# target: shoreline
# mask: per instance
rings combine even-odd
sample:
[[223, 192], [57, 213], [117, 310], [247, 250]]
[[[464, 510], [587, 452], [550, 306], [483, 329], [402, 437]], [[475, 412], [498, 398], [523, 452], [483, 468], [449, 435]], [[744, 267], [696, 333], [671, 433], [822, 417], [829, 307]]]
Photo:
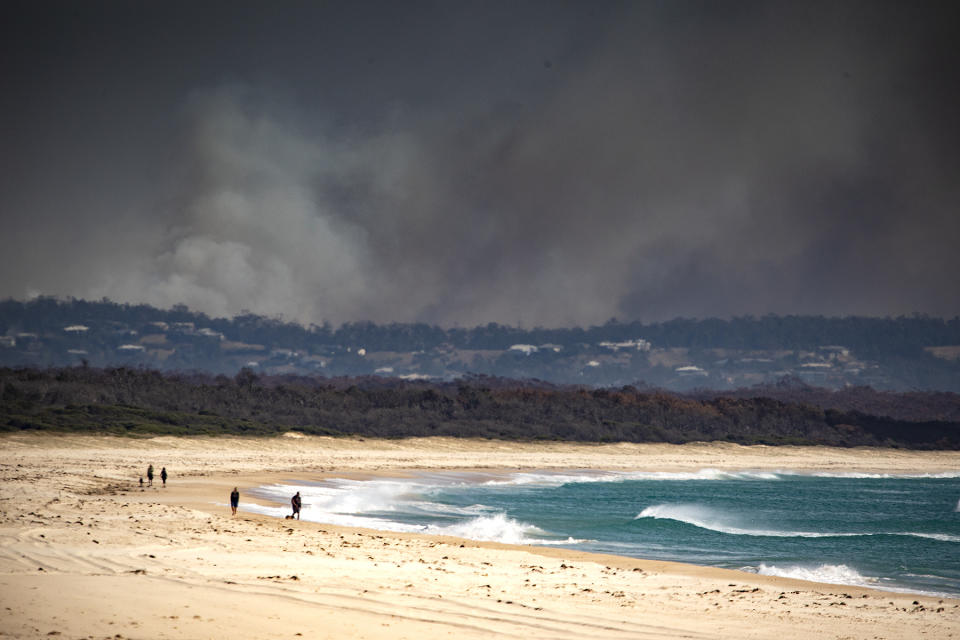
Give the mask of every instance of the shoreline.
[[[126, 439], [107, 436], [19, 434], [0, 437], [4, 452], [0, 490], [0, 588], [7, 611], [0, 632], [15, 637], [44, 637], [55, 630], [65, 637], [280, 637], [380, 638], [415, 637], [580, 637], [588, 633], [609, 637], [811, 638], [816, 637], [960, 637], [960, 600], [817, 583], [686, 564], [589, 553], [562, 548], [515, 545], [293, 521], [245, 512], [231, 518], [227, 495], [235, 485], [244, 491], [282, 478], [379, 477], [433, 469], [495, 471], [585, 469], [665, 471], [701, 468], [926, 473], [960, 470], [960, 452], [760, 447], [708, 443], [687, 445], [596, 445], [431, 439], [384, 441], [311, 437]], [[136, 481], [148, 463], [169, 469], [168, 486], [139, 489]]]
[[[337, 473], [320, 476], [283, 474], [278, 477], [261, 478], [261, 483], [249, 486], [241, 500], [240, 512], [282, 520], [291, 513], [289, 498], [296, 489], [303, 493], [302, 521], [332, 527], [345, 527], [376, 533], [407, 533], [435, 538], [455, 536], [480, 544], [489, 543], [531, 548], [531, 552], [544, 548], [603, 556], [617, 555], [624, 558], [694, 565], [703, 568], [718, 568], [758, 575], [802, 580], [824, 584], [870, 589], [874, 591], [960, 599], [960, 586], [954, 581], [939, 585], [917, 585], [880, 571], [876, 577], [862, 576], [852, 568], [860, 562], [833, 559], [829, 561], [798, 557], [782, 566], [783, 557], [758, 557], [754, 563], [715, 562], [705, 558], [700, 561], [686, 559], [680, 554], [661, 555], [656, 552], [623, 547], [613, 551], [605, 537], [574, 535], [561, 531], [547, 537], [537, 535], [540, 525], [521, 515], [512, 514], [492, 532], [485, 526], [489, 517], [472, 513], [450, 521], [424, 523], [403, 508], [403, 500], [381, 507], [376, 515], [368, 514], [350, 495], [355, 491], [360, 495], [368, 495], [362, 483], [372, 482], [373, 499], [380, 505], [379, 480], [386, 480], [390, 487], [408, 480], [419, 494], [423, 482], [432, 487], [456, 486], [479, 487], [488, 482], [513, 481], [517, 474], [530, 474], [549, 484], [554, 473], [575, 483], [578, 476], [594, 478], [632, 478], [630, 472], [587, 469], [522, 470], [460, 469], [451, 471], [444, 470], [365, 473]], [[872, 474], [856, 472], [852, 478], [960, 478], [959, 471], [928, 474]], [[328, 498], [338, 504], [341, 499], [359, 509], [356, 513], [323, 506]], [[781, 477], [805, 477], [807, 471], [760, 471]], [[929, 534], [931, 538], [954, 544], [960, 542], [956, 535]], [[845, 478], [843, 472], [810, 472], [810, 477]], [[695, 476], [711, 479], [719, 475], [712, 470], [705, 474], [681, 474], [685, 480]], [[347, 490], [330, 480], [350, 480]], [[398, 511], [414, 519], [396, 518], [388, 512]], [[830, 537], [825, 534], [793, 534], [801, 537]], [[479, 527], [462, 527], [477, 519]], [[524, 527], [532, 527], [536, 533], [523, 532]], [[719, 474], [739, 474], [730, 469]], [[901, 534], [924, 538], [926, 534]], [[416, 511], [426, 508], [417, 502]], [[751, 476], [758, 472], [743, 470]]]
[[[519, 472], [513, 469], [496, 470], [492, 469], [423, 470], [411, 469], [368, 473], [284, 474], [260, 478], [260, 483], [246, 483], [240, 506], [240, 513], [284, 520], [284, 515], [260, 509], [276, 509], [285, 514], [290, 514], [289, 500], [269, 497], [271, 485], [290, 485], [290, 496], [294, 489], [306, 490], [302, 521], [318, 525], [386, 535], [405, 534], [418, 535], [436, 539], [461, 535], [446, 533], [432, 526], [405, 524], [381, 515], [369, 517], [370, 522], [378, 522], [384, 525], [350, 524], [352, 520], [363, 521], [368, 517], [345, 513], [341, 519], [335, 514], [328, 520], [311, 516], [310, 486], [320, 486], [335, 478], [361, 482], [381, 480], [437, 481], [437, 477], [470, 484], [506, 479]], [[547, 549], [609, 558], [614, 556], [630, 560], [659, 561], [669, 564], [690, 565], [705, 569], [720, 569], [776, 578], [792, 579], [837, 587], [847, 587], [878, 592], [956, 599], [960, 599], [960, 591], [925, 590], [915, 586], [887, 584], [891, 577], [865, 578], [856, 582], [832, 582], [811, 577], [797, 577], [782, 573], [762, 571], [757, 567], [729, 563], [725, 565], [693, 562], [684, 560], [653, 557], [640, 554], [610, 552], [595, 548], [596, 540], [562, 541], [558, 538], [540, 540], [523, 535], [521, 541], [467, 536], [462, 539], [481, 546], [502, 544], [510, 548], [527, 548], [532, 554]], [[521, 473], [570, 476], [586, 473], [615, 474], [629, 472], [592, 469], [524, 469]], [[856, 471], [854, 478], [884, 476], [909, 477], [956, 477], [959, 472], [877, 474]], [[844, 472], [834, 471], [828, 472], [778, 469], [775, 473], [804, 475], [808, 474], [844, 478]], [[847, 569], [844, 561], [819, 568]], [[768, 559], [760, 561], [760, 567], [777, 561]], [[197, 504], [197, 508], [209, 509], [210, 505]], [[224, 501], [215, 501], [219, 506], [227, 507]], [[799, 564], [806, 567], [809, 560]], [[256, 505], [252, 509], [244, 505]], [[731, 469], [726, 473], [737, 473]]]

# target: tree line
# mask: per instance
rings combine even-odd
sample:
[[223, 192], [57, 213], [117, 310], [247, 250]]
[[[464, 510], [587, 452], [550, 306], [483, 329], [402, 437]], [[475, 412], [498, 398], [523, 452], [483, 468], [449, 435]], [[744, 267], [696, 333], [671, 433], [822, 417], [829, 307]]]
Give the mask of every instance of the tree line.
[[523, 440], [556, 440], [590, 442], [659, 442], [724, 441], [745, 444], [785, 445], [879, 446], [927, 449], [960, 449], [959, 397], [954, 394], [936, 396], [937, 413], [921, 411], [923, 400], [914, 396], [903, 401], [912, 408], [907, 418], [872, 414], [843, 401], [827, 406], [800, 399], [801, 392], [793, 389], [794, 399], [749, 394], [693, 396], [632, 387], [598, 389], [476, 376], [445, 383], [410, 382], [380, 378], [261, 377], [246, 369], [232, 377], [192, 373], [163, 373], [147, 369], [74, 367], [66, 368], [0, 368], [0, 429], [5, 431], [44, 430], [130, 434], [224, 435], [228, 434], [273, 435], [294, 429], [309, 434], [381, 437], [447, 436]]

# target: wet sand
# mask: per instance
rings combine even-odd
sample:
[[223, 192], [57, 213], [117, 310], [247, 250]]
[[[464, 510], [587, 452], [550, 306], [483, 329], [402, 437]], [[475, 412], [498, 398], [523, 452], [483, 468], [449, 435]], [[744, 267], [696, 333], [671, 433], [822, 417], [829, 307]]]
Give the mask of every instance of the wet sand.
[[[0, 636], [20, 638], [584, 638], [851, 638], [960, 638], [960, 600], [903, 594], [761, 576], [741, 572], [556, 549], [515, 546], [347, 528], [240, 513], [234, 517], [226, 505], [231, 488], [238, 486], [244, 503], [246, 490], [271, 481], [339, 475], [392, 474], [431, 469], [597, 469], [620, 470], [774, 469], [849, 471], [930, 472], [960, 470], [960, 453], [808, 447], [744, 447], [728, 444], [669, 445], [526, 443], [447, 439], [375, 440], [300, 437], [295, 434], [271, 439], [162, 437], [146, 439], [18, 433], [0, 438]], [[137, 482], [149, 463], [155, 466], [154, 484], [141, 490]], [[162, 488], [158, 470], [165, 465], [171, 476]]]

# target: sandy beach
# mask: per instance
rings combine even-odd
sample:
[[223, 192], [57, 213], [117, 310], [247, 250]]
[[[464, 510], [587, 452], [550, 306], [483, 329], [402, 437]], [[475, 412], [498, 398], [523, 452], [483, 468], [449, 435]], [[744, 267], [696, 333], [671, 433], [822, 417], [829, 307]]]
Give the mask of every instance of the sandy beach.
[[[273, 439], [159, 437], [142, 439], [50, 434], [15, 434], [0, 439], [0, 637], [23, 638], [459, 638], [711, 638], [960, 639], [960, 600], [813, 583], [674, 563], [347, 528], [241, 513], [232, 517], [226, 502], [234, 485], [241, 493], [265, 483], [293, 478], [314, 479], [334, 475], [395, 474], [428, 469], [578, 469], [645, 470], [750, 469], [916, 472], [960, 470], [960, 453], [806, 447], [745, 447], [729, 444], [672, 445], [527, 443], [445, 439], [373, 440], [288, 436]], [[153, 486], [138, 487], [149, 463], [157, 472]], [[165, 488], [158, 479], [161, 466], [171, 473]]]

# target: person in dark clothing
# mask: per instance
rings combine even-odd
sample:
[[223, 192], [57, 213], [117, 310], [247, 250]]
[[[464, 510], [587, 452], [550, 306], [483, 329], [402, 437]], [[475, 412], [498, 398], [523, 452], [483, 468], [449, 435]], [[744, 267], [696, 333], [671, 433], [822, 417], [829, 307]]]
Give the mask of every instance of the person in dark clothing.
[[166, 469], [163, 467], [160, 475], [162, 482], [162, 483], [164, 487], [168, 476]]
[[148, 466], [147, 473], [148, 485], [152, 486], [153, 476], [154, 475], [152, 463]]
[[300, 512], [302, 504], [301, 497], [298, 491], [291, 500], [292, 510], [293, 508], [293, 513], [291, 517], [295, 516], [299, 521], [300, 517]]
[[239, 501], [239, 492], [236, 486], [230, 494], [230, 502], [232, 513], [232, 515], [236, 515]]

